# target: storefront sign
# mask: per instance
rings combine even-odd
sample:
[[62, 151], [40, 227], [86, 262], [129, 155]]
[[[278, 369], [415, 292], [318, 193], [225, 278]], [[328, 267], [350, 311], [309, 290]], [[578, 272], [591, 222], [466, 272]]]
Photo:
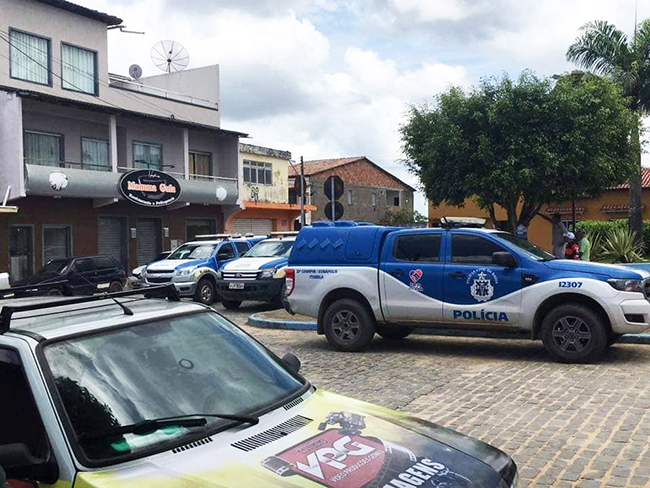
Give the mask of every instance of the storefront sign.
[[162, 207], [167, 206], [177, 201], [181, 193], [181, 187], [177, 180], [170, 175], [160, 171], [154, 170], [136, 170], [125, 174], [121, 177], [119, 185], [122, 195], [128, 200], [139, 205], [150, 207]]

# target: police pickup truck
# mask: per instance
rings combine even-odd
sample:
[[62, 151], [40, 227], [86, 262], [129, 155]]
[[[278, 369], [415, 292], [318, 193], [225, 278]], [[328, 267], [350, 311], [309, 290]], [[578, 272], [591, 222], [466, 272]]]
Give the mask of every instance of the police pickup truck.
[[226, 264], [217, 273], [217, 289], [223, 305], [228, 309], [237, 309], [244, 300], [275, 302], [281, 308], [284, 286], [284, 272], [297, 232], [273, 232], [270, 238], [258, 243], [242, 257]]
[[216, 300], [216, 277], [218, 269], [225, 264], [243, 255], [253, 246], [265, 238], [264, 236], [256, 236], [240, 237], [227, 234], [196, 236], [207, 240], [198, 240], [186, 243], [176, 249], [165, 259], [148, 264], [141, 272], [141, 287], [159, 286], [170, 282], [174, 284], [180, 296], [192, 297], [195, 301], [209, 305]]
[[495, 330], [525, 333], [532, 339], [541, 338], [546, 349], [555, 359], [565, 362], [587, 362], [595, 359], [622, 334], [643, 332], [650, 328], [650, 274], [642, 270], [581, 261], [559, 260], [527, 241], [498, 230], [467, 228], [402, 229], [345, 222], [322, 222], [302, 229], [294, 245], [286, 272], [287, 307], [290, 311], [317, 318], [319, 334], [324, 334], [332, 346], [341, 351], [359, 351], [368, 345], [376, 332], [386, 339], [402, 339], [416, 327]]

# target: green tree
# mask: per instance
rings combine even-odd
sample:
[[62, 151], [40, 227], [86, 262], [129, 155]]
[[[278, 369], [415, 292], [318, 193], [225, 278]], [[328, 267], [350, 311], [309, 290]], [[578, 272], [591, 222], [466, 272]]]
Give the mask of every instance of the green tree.
[[642, 234], [641, 165], [640, 126], [640, 117], [650, 111], [650, 19], [646, 19], [637, 26], [631, 40], [612, 24], [605, 21], [596, 21], [585, 24], [582, 28], [583, 34], [567, 49], [567, 59], [580, 67], [614, 80], [621, 86], [624, 96], [628, 99], [630, 108], [636, 114], [637, 122], [630, 132], [633, 148], [632, 157], [636, 168], [630, 179], [629, 208], [628, 218], [630, 230], [638, 236]]
[[427, 223], [427, 218], [425, 217], [417, 211], [411, 211], [407, 209], [399, 209], [395, 210], [388, 210], [382, 219], [378, 222], [383, 225], [396, 226], [405, 226], [415, 224]]
[[615, 84], [595, 76], [584, 76], [579, 81], [564, 77], [555, 82], [524, 72], [516, 82], [508, 78], [484, 80], [467, 94], [459, 88], [453, 88], [438, 96], [434, 106], [411, 107], [407, 121], [400, 129], [406, 166], [419, 178], [427, 196], [433, 204], [462, 205], [466, 198], [476, 197], [478, 205], [487, 210], [495, 222], [495, 204], [507, 211], [509, 231], [513, 232], [520, 223], [528, 224], [545, 203], [577, 197], [596, 196], [606, 187], [626, 181], [631, 173], [629, 166], [621, 165], [620, 160], [631, 161], [628, 134], [634, 122]]

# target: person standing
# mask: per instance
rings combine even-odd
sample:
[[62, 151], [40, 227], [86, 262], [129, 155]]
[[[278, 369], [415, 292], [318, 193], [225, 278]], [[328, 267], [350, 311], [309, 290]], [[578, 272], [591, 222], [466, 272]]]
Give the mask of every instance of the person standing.
[[574, 233], [568, 231], [565, 236], [564, 235], [566, 244], [565, 249], [565, 254], [564, 258], [572, 260], [579, 260], [580, 258], [579, 250], [579, 246], [576, 241]]
[[528, 229], [526, 225], [522, 222], [517, 227], [515, 232], [516, 236], [522, 239], [527, 240], [528, 240]]
[[590, 261], [590, 255], [591, 243], [587, 238], [582, 230], [578, 230], [576, 233], [576, 237], [579, 247], [579, 251], [580, 259], [586, 261]]
[[539, 212], [539, 215], [546, 220], [552, 222], [552, 243], [553, 249], [552, 253], [557, 259], [565, 259], [565, 249], [566, 245], [565, 236], [568, 232], [566, 226], [562, 222], [560, 213], [555, 213], [551, 219]]

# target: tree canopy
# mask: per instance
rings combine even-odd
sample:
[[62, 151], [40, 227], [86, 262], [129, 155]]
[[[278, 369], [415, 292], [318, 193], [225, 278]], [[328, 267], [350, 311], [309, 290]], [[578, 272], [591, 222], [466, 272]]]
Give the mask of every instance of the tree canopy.
[[446, 204], [459, 207], [467, 198], [476, 197], [478, 205], [486, 210], [495, 221], [494, 205], [502, 206], [508, 214], [508, 227], [512, 232], [520, 222], [528, 224], [545, 203], [587, 196], [596, 196], [607, 187], [625, 182], [634, 170], [629, 135], [635, 122], [621, 95], [619, 85], [589, 74], [578, 78], [565, 75], [556, 82], [524, 72], [516, 82], [505, 76], [499, 79], [486, 79], [467, 93], [457, 86], [438, 96], [435, 104], [410, 108], [406, 122], [400, 129], [406, 166], [418, 176], [427, 196], [434, 205]]

